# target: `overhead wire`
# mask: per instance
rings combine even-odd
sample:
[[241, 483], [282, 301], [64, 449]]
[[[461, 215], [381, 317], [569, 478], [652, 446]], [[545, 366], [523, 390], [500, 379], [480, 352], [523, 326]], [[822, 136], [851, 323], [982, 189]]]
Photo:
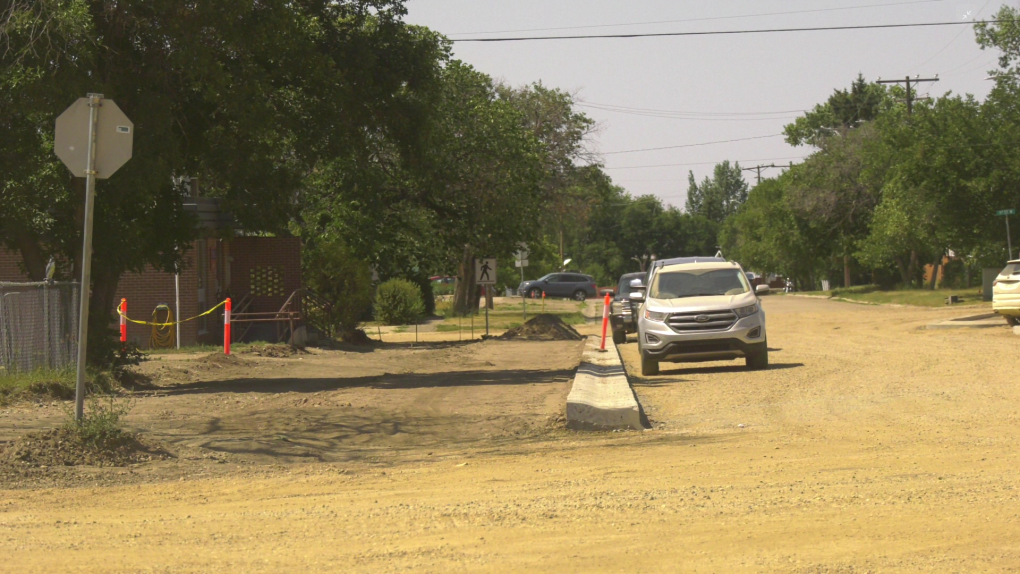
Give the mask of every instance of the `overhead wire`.
[[693, 22], [723, 20], [792, 15], [824, 12], [843, 11], [862, 9], [945, 2], [945, 0], [911, 0], [913, 1], [840, 7], [821, 8], [813, 9], [738, 15], [651, 21], [623, 23], [586, 25], [489, 31], [451, 33], [446, 36], [481, 34], [512, 33], [584, 29], [656, 25]]
[[764, 139], [782, 136], [784, 134], [770, 134], [772, 135], [757, 136], [744, 138], [687, 144], [649, 148], [604, 152], [600, 155], [610, 155], [664, 150], [697, 147], [709, 145], [721, 144]]
[[[914, 71], [916, 71], [923, 66], [924, 66], [936, 58], [952, 45], [967, 29], [961, 29], [945, 46], [919, 65], [914, 67]], [[980, 15], [991, 1], [992, 0], [986, 0], [986, 1], [974, 16], [974, 20]]]
[[[775, 28], [732, 30], [671, 32], [647, 33], [611, 34], [576, 35], [572, 36], [536, 36], [450, 39], [451, 42], [459, 43], [472, 42], [514, 42], [556, 40], [617, 39], [625, 39], [659, 37], [705, 36], [786, 33], [832, 31], [869, 30], [915, 28], [953, 26], [972, 26], [978, 23], [974, 21], [952, 21], [945, 22], [910, 23], [890, 24], [803, 27], [797, 28]], [[982, 22], [987, 24], [1000, 23], [997, 19]]]
[[[685, 163], [673, 164], [663, 164], [649, 165], [631, 166], [609, 167], [604, 167], [603, 169], [611, 170], [634, 169], [673, 167], [680, 167], [700, 165], [712, 165], [722, 163], [718, 161], [710, 162]], [[778, 161], [803, 160], [805, 157], [784, 157], [780, 158], [765, 158], [753, 159], [735, 160], [735, 163], [746, 162], [769, 161]]]

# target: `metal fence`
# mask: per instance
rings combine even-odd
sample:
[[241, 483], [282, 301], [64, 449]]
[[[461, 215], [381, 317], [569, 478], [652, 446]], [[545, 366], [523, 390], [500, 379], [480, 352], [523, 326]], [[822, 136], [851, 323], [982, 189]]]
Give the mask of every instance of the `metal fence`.
[[79, 295], [79, 283], [0, 283], [0, 373], [25, 372], [43, 368], [58, 369], [72, 365], [76, 362]]

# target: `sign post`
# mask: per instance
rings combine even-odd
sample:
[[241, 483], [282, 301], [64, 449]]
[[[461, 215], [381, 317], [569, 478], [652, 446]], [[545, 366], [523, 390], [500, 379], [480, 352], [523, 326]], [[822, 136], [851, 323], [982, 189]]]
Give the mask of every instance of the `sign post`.
[[[483, 258], [475, 260], [475, 278], [476, 284], [484, 287], [486, 295], [488, 295], [490, 286], [496, 284], [496, 278], [497, 260], [494, 258]], [[485, 308], [486, 330], [486, 336], [489, 336], [489, 318], [488, 305], [486, 300]]]
[[996, 212], [996, 216], [1004, 216], [1006, 224], [1007, 240], [1008, 255], [1009, 261], [1013, 259], [1012, 253], [1011, 238], [1009, 223], [1009, 216], [1017, 214], [1015, 209], [1007, 209], [1005, 210], [1000, 210]]
[[[520, 248], [515, 255], [515, 266], [521, 269], [521, 284], [525, 281], [524, 268], [528, 266], [528, 260], [527, 258], [529, 254], [526, 243], [522, 242], [519, 244]], [[526, 292], [520, 294], [522, 298], [522, 306], [523, 320], [527, 322], [526, 305], [526, 299], [527, 297]]]
[[75, 419], [80, 422], [84, 415], [85, 371], [88, 332], [93, 224], [96, 179], [107, 179], [131, 158], [133, 143], [133, 125], [112, 100], [104, 100], [102, 94], [91, 93], [85, 98], [80, 98], [58, 117], [55, 124], [54, 151], [75, 176], [86, 178], [86, 194], [82, 255], [82, 275], [80, 289], [80, 302], [75, 405]]

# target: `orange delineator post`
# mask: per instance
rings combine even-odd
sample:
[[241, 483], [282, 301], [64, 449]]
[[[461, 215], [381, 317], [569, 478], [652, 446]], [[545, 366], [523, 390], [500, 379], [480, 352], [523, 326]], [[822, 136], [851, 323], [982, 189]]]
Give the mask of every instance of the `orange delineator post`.
[[609, 312], [611, 301], [611, 297], [609, 293], [607, 293], [604, 300], [603, 318], [601, 336], [601, 340], [600, 351], [605, 351], [605, 345], [608, 322], [609, 322]]
[[122, 345], [124, 349], [127, 341], [127, 322], [126, 318], [127, 310], [127, 302], [126, 298], [122, 298], [119, 309], [120, 313], [119, 321], [120, 331], [120, 341]]
[[224, 355], [230, 355], [231, 335], [231, 319], [232, 303], [230, 298], [227, 298], [225, 302], [224, 325]]

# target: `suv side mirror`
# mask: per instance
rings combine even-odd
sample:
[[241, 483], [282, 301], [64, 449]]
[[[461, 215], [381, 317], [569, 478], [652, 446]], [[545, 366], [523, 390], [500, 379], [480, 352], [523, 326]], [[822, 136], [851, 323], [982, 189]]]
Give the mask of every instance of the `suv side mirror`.
[[643, 302], [645, 299], [645, 292], [641, 291], [630, 292], [629, 297], [630, 301], [637, 302]]
[[766, 295], [770, 293], [770, 286], [766, 284], [762, 284], [755, 287], [755, 293], [758, 295]]
[[642, 290], [646, 288], [645, 284], [641, 278], [637, 278], [630, 281], [630, 288], [635, 289]]

